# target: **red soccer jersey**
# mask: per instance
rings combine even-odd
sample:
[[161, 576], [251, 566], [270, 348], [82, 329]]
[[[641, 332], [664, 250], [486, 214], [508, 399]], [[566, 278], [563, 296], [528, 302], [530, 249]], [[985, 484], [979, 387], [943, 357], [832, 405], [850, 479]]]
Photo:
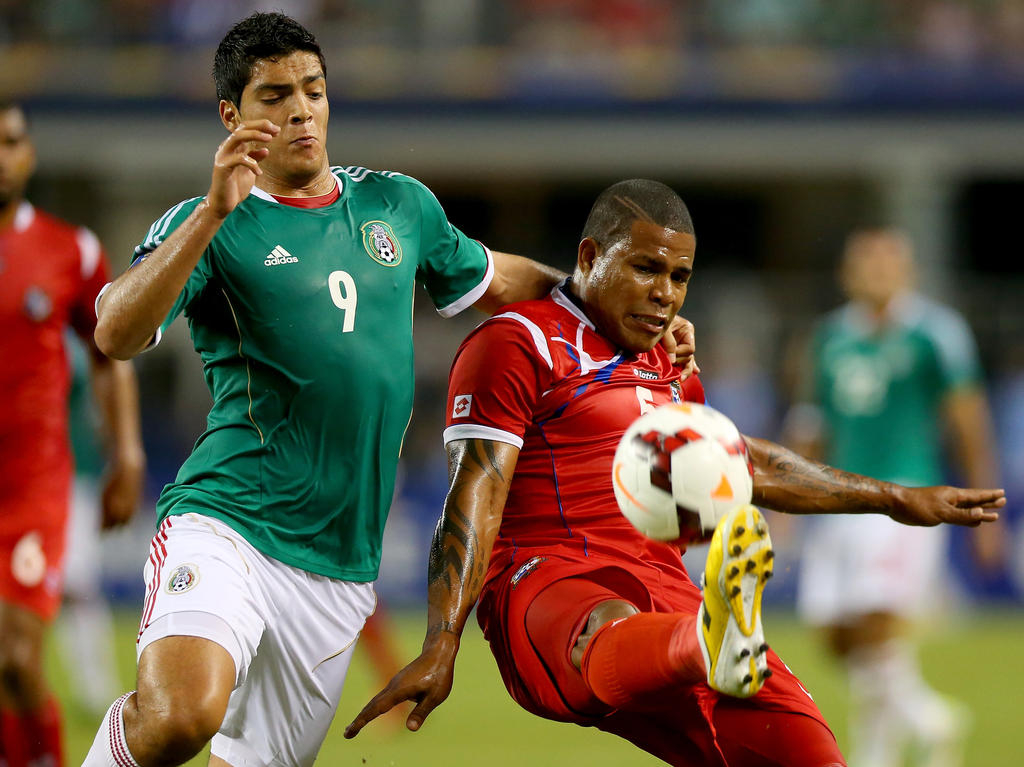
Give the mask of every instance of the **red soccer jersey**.
[[[73, 227], [23, 202], [19, 207], [13, 225], [0, 232], [0, 313], [4, 330], [0, 337], [0, 442], [0, 496], [5, 502], [5, 522], [12, 522], [12, 499], [41, 501], [40, 495], [65, 493], [71, 464], [67, 436], [68, 362], [62, 333], [70, 326], [90, 343], [96, 320], [94, 304], [97, 294], [108, 279], [108, 265], [98, 240], [88, 229]], [[65, 496], [55, 499], [66, 506]], [[45, 512], [36, 505], [36, 514]]]
[[470, 438], [492, 439], [521, 447], [488, 577], [532, 556], [534, 547], [603, 559], [626, 556], [635, 562], [683, 571], [678, 548], [643, 537], [620, 513], [610, 480], [614, 454], [622, 433], [643, 411], [674, 401], [704, 402], [703, 387], [695, 376], [682, 381], [662, 347], [637, 355], [621, 351], [600, 334], [566, 290], [560, 286], [545, 299], [512, 305], [476, 328], [459, 348], [450, 376], [445, 441]]

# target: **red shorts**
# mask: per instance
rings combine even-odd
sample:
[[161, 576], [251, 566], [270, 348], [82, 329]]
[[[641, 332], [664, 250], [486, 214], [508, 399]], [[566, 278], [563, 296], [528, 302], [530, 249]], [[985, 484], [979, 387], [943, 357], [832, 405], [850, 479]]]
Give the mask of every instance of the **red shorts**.
[[30, 610], [49, 622], [57, 615], [61, 601], [66, 528], [70, 501], [70, 478], [63, 472], [55, 472], [46, 476], [22, 478], [0, 494], [0, 601]]
[[[845, 764], [833, 736], [816, 705], [797, 679], [772, 651], [768, 656], [773, 675], [756, 697], [741, 699], [720, 695], [703, 682], [679, 688], [678, 693], [660, 700], [657, 711], [613, 709], [592, 695], [569, 656], [594, 607], [609, 599], [627, 600], [643, 612], [697, 614], [701, 593], [683, 572], [658, 571], [612, 559], [540, 555], [520, 560], [485, 585], [478, 607], [478, 618], [510, 695], [525, 709], [545, 718], [595, 727], [618, 735], [674, 765], [744, 765], [810, 767]], [[558, 591], [543, 592], [558, 583]]]

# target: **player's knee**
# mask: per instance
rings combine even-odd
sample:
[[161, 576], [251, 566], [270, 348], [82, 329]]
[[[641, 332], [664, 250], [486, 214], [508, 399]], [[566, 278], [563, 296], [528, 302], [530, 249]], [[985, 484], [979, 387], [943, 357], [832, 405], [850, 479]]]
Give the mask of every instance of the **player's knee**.
[[5, 634], [0, 642], [0, 683], [4, 692], [15, 699], [19, 699], [25, 689], [35, 684], [42, 673], [41, 658], [41, 647], [34, 637], [14, 632]]
[[640, 612], [636, 606], [624, 600], [608, 600], [599, 604], [593, 609], [588, 618], [587, 626], [581, 634], [571, 652], [571, 661], [577, 669], [581, 668], [583, 656], [590, 642], [599, 630], [604, 626], [615, 621], [634, 615]]
[[194, 700], [178, 704], [166, 701], [154, 706], [144, 706], [140, 700], [138, 724], [142, 731], [139, 740], [148, 744], [152, 752], [176, 763], [187, 760], [199, 752], [217, 732], [223, 720], [224, 708], [208, 697], [205, 702], [201, 696]]

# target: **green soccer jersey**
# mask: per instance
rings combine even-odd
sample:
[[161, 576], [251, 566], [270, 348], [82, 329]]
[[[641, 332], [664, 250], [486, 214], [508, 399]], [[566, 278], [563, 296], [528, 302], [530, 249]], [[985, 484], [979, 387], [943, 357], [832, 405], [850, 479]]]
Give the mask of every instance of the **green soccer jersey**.
[[[214, 401], [206, 427], [173, 483], [165, 487], [157, 503], [158, 519], [194, 511], [228, 523], [264, 554], [305, 570], [350, 581], [370, 581], [377, 577], [384, 526], [393, 491], [397, 462], [413, 404], [412, 306], [415, 281], [421, 280], [441, 314], [449, 317], [475, 302], [485, 291], [493, 271], [488, 251], [450, 225], [436, 199], [419, 181], [397, 174], [352, 167], [332, 169], [341, 189], [339, 199], [324, 208], [301, 208], [279, 203], [257, 188], [228, 216], [200, 260], [162, 328], [184, 311]], [[193, 211], [201, 197], [177, 204], [155, 223], [135, 255], [140, 259], [152, 251]]]
[[941, 400], [957, 387], [978, 384], [980, 377], [978, 356], [971, 333], [962, 318], [950, 310], [916, 295], [899, 298], [889, 322], [876, 329], [860, 308], [850, 303], [828, 316], [819, 327], [812, 346], [817, 402], [822, 406], [825, 424], [826, 462], [846, 470], [912, 486], [934, 485], [943, 482]]
[[69, 437], [73, 454], [75, 475], [95, 480], [100, 477], [104, 469], [105, 449], [100, 437], [101, 427], [90, 381], [89, 351], [74, 333], [66, 333], [64, 337], [70, 365], [71, 379], [69, 393]]

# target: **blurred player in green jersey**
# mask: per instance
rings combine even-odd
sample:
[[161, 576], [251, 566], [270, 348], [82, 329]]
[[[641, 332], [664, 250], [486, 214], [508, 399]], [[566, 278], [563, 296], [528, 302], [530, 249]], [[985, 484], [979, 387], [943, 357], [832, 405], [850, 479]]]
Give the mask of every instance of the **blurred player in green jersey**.
[[395, 173], [329, 165], [326, 148], [329, 109], [324, 58], [312, 33], [281, 13], [258, 13], [236, 24], [220, 42], [214, 64], [220, 119], [228, 134], [215, 155], [208, 193], [176, 205], [154, 223], [136, 252], [134, 264], [100, 298], [96, 343], [111, 356], [128, 359], [158, 341], [163, 327], [184, 312], [213, 397], [207, 430], [157, 504], [160, 526], [146, 567], [147, 593], [139, 635], [137, 688], [110, 706], [85, 765], [171, 765], [190, 759], [212, 738], [211, 765], [309, 765], [315, 757], [336, 708], [355, 640], [374, 605], [381, 539], [413, 398], [412, 300], [415, 281], [422, 282], [441, 314], [449, 317], [471, 306], [490, 312], [509, 302], [545, 295], [560, 275], [529, 260], [490, 251], [449, 224], [436, 198], [417, 180]]
[[[797, 449], [846, 470], [912, 486], [934, 485], [943, 482], [943, 436], [948, 433], [951, 452], [966, 484], [989, 487], [997, 484], [992, 432], [976, 347], [969, 328], [958, 314], [913, 292], [912, 246], [905, 234], [888, 228], [855, 231], [847, 239], [839, 276], [849, 302], [820, 321], [810, 349], [808, 397], [789, 417], [789, 440]], [[952, 765], [966, 723], [960, 707], [945, 700], [923, 680], [906, 630], [909, 618], [931, 605], [946, 548], [947, 528], [910, 528], [871, 516], [817, 518], [807, 523], [798, 599], [799, 611], [808, 622], [823, 628], [830, 650], [845, 662], [849, 678], [851, 710], [850, 764], [859, 767], [888, 767], [902, 763], [901, 753], [910, 741], [925, 754], [923, 765]], [[993, 525], [973, 532], [982, 562], [997, 561], [999, 528]]]
[[101, 492], [105, 458], [108, 452], [102, 423], [93, 396], [87, 350], [73, 334], [65, 334], [71, 374], [68, 409], [70, 438], [74, 462], [70, 512], [67, 529], [67, 549], [62, 607], [54, 628], [75, 701], [82, 710], [100, 716], [118, 692], [111, 609], [102, 589], [103, 562]]

